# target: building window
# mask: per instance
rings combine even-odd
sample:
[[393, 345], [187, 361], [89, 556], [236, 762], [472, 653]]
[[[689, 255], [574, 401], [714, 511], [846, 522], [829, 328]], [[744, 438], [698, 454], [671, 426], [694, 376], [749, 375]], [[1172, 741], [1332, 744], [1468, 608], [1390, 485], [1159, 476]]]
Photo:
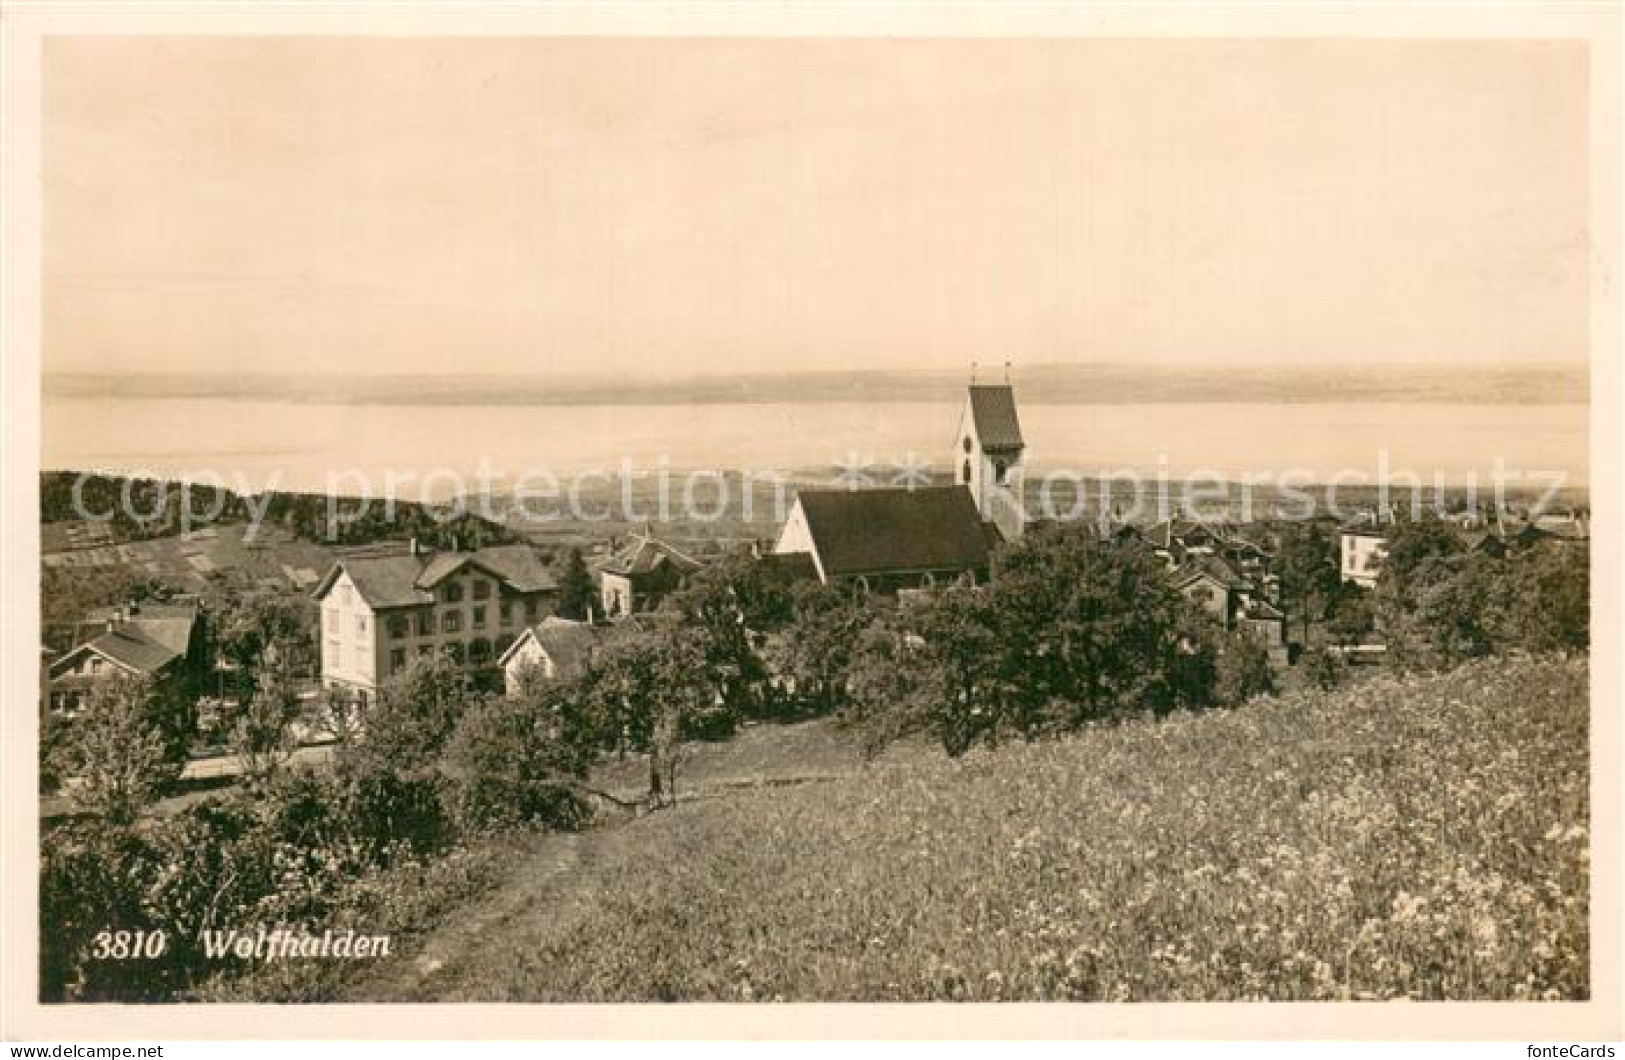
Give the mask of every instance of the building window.
[[356, 618], [356, 633], [360, 636], [365, 636], [368, 631], [368, 623], [366, 614], [359, 614], [355, 616]]
[[452, 611], [444, 613], [442, 625], [444, 632], [449, 633], [455, 633], [461, 631], [461, 613], [457, 611]]
[[419, 657], [427, 657], [431, 655], [434, 649], [432, 645], [426, 644], [422, 644], [417, 647], [417, 653]]
[[465, 660], [465, 652], [464, 645], [460, 642], [452, 642], [446, 646], [446, 651], [452, 662], [458, 665], [462, 665]]
[[463, 597], [462, 586], [456, 582], [451, 582], [446, 586], [443, 599], [447, 602], [453, 603], [461, 601]]
[[489, 663], [492, 653], [491, 643], [484, 638], [477, 638], [470, 644], [469, 656], [470, 662], [476, 665], [483, 665]]
[[963, 447], [966, 454], [970, 454], [973, 449], [973, 443], [970, 436], [965, 436], [963, 443]]
[[410, 628], [410, 624], [408, 620], [405, 616], [395, 616], [390, 619], [389, 626], [389, 631], [392, 638], [398, 639], [403, 638], [409, 635]]
[[483, 604], [472, 607], [472, 627], [477, 630], [484, 629], [486, 625], [486, 608]]
[[332, 665], [336, 666], [340, 665], [341, 647], [338, 638], [330, 638], [327, 642], [327, 652]]
[[418, 615], [418, 636], [425, 636], [433, 635], [435, 631], [435, 617], [433, 612], [424, 611]]
[[505, 627], [512, 625], [513, 615], [513, 611], [511, 603], [507, 602], [502, 602], [499, 606], [499, 616], [500, 624]]
[[962, 484], [968, 484], [971, 482], [972, 470], [970, 461], [966, 461], [963, 465], [962, 470]]
[[537, 620], [538, 606], [536, 600], [527, 600], [525, 603], [525, 610], [526, 622], [533, 623]]
[[404, 649], [400, 648], [391, 649], [390, 658], [391, 672], [397, 672], [404, 668], [406, 661], [406, 654]]
[[473, 598], [476, 600], [484, 600], [490, 598], [491, 587], [489, 582], [482, 580], [478, 580], [473, 583]]

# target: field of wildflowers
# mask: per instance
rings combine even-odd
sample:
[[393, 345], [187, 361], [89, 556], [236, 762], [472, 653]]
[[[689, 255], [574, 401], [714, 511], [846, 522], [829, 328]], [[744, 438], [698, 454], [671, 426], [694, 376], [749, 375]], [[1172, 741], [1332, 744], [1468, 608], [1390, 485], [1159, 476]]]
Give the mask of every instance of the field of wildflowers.
[[1239, 709], [1098, 727], [1063, 740], [974, 751], [955, 761], [903, 747], [847, 778], [695, 801], [596, 835], [567, 889], [528, 909], [449, 964], [423, 995], [442, 999], [548, 1001], [1579, 999], [1588, 996], [1587, 664], [1579, 659], [1497, 659], [1426, 677], [1378, 676], [1351, 688], [1255, 700]]

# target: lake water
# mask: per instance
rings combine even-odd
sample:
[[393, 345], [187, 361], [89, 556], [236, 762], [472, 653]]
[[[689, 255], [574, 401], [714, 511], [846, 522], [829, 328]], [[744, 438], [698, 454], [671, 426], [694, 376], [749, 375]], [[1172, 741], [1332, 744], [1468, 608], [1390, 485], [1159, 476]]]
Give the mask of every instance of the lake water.
[[[957, 405], [843, 403], [608, 406], [346, 406], [208, 399], [112, 399], [52, 398], [45, 400], [42, 463], [47, 468], [93, 469], [218, 480], [247, 491], [270, 488], [377, 495], [386, 475], [405, 483], [432, 475], [429, 494], [447, 495], [481, 470], [498, 481], [540, 471], [563, 478], [593, 468], [652, 472], [664, 465], [673, 469], [794, 470], [866, 465], [882, 480], [910, 462], [946, 472], [961, 410]], [[1294, 476], [1301, 482], [1376, 475], [1385, 453], [1388, 468], [1451, 483], [1489, 480], [1499, 460], [1513, 472], [1536, 476], [1563, 475], [1569, 485], [1584, 485], [1588, 470], [1588, 409], [1585, 405], [1261, 404], [1043, 405], [1027, 402], [1020, 411], [1032, 474], [1059, 468], [1086, 475], [1133, 469], [1147, 475]]]

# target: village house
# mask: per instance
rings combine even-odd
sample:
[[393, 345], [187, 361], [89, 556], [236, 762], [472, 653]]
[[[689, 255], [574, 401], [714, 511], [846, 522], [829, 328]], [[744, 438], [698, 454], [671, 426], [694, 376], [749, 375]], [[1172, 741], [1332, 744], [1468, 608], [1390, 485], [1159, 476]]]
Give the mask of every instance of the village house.
[[498, 662], [504, 673], [505, 691], [510, 695], [518, 694], [527, 672], [535, 668], [547, 680], [570, 680], [585, 672], [609, 631], [607, 627], [550, 616], [535, 625], [527, 628], [502, 655]]
[[1224, 559], [1212, 554], [1193, 554], [1189, 560], [1173, 573], [1173, 587], [1208, 613], [1226, 629], [1238, 629], [1253, 636], [1272, 649], [1285, 649], [1285, 613], [1263, 595], [1252, 581], [1242, 576]]
[[1387, 534], [1374, 514], [1357, 518], [1346, 523], [1339, 529], [1340, 557], [1340, 573], [1342, 581], [1370, 589], [1376, 586], [1386, 552]]
[[496, 546], [470, 551], [421, 552], [414, 544], [405, 551], [364, 551], [340, 556], [313, 592], [321, 611], [321, 669], [323, 686], [348, 688], [366, 702], [390, 676], [406, 668], [412, 659], [439, 653], [476, 673], [494, 672], [496, 662], [525, 629], [553, 611], [557, 598], [557, 581], [527, 544]]
[[699, 561], [654, 536], [650, 527], [645, 527], [643, 532], [633, 536], [628, 544], [599, 566], [601, 605], [606, 618], [614, 619], [654, 610], [668, 594], [681, 586], [686, 578], [703, 567]]
[[208, 673], [208, 649], [203, 616], [195, 600], [160, 602], [132, 602], [91, 612], [76, 627], [75, 645], [47, 665], [49, 704], [52, 709], [71, 715], [96, 683], [118, 674], [150, 679], [175, 692], [190, 695]]

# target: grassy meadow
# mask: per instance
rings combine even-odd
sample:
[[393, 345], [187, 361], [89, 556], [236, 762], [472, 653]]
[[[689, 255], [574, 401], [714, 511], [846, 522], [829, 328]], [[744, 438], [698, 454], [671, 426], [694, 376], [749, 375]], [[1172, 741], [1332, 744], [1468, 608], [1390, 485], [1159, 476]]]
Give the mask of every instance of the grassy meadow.
[[803, 784], [740, 785], [619, 826], [566, 837], [568, 864], [540, 879], [518, 868], [483, 930], [443, 949], [426, 972], [368, 978], [350, 999], [555, 1001], [1577, 999], [1588, 996], [1587, 666], [1583, 660], [1497, 660], [1420, 678], [1380, 675], [1334, 692], [1301, 692], [1224, 711], [1099, 727], [1063, 740], [975, 751], [956, 761], [918, 747], [898, 747], [877, 762]]

